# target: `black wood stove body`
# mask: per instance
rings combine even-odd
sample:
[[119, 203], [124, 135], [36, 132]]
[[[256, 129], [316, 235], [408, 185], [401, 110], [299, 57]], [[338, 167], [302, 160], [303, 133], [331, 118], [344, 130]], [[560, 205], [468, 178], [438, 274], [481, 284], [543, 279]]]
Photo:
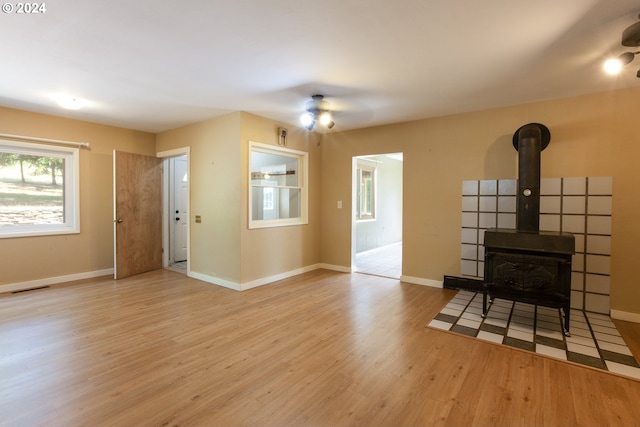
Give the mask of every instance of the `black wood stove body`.
[[485, 257], [483, 296], [483, 317], [488, 311], [488, 299], [500, 298], [555, 308], [561, 308], [563, 312], [565, 334], [569, 336], [572, 256], [575, 252], [575, 240], [573, 235], [569, 233], [539, 231], [540, 196], [540, 153], [550, 143], [550, 132], [543, 124], [531, 123], [517, 130], [513, 138], [513, 144], [518, 152], [518, 186], [516, 220], [516, 229], [490, 229], [485, 231], [484, 239]]

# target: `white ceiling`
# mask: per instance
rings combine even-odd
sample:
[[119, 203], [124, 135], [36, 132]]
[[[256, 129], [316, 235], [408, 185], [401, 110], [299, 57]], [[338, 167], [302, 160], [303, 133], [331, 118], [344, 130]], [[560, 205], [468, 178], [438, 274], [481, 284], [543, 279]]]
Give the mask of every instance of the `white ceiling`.
[[[295, 125], [312, 93], [323, 93], [336, 111], [333, 132], [640, 85], [636, 72], [640, 65], [640, 57], [615, 78], [602, 74], [601, 63], [609, 54], [622, 54], [621, 32], [639, 19], [640, 0], [339, 0], [207, 0], [57, 0], [46, 2], [45, 14], [0, 14], [0, 105], [153, 132], [158, 132], [240, 110]], [[81, 111], [61, 110], [50, 97], [61, 92], [87, 100], [89, 104]]]

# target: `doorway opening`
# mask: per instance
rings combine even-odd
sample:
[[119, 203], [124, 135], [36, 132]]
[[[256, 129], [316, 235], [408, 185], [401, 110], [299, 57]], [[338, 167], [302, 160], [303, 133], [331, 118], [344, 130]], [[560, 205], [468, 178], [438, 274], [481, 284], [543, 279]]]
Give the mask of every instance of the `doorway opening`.
[[402, 272], [402, 247], [403, 153], [389, 153], [387, 154], [358, 156], [353, 157], [352, 170], [352, 204], [353, 208], [352, 235], [352, 269], [356, 272], [400, 279]]
[[163, 267], [173, 271], [188, 275], [190, 270], [189, 257], [190, 253], [189, 222], [189, 150], [180, 149], [157, 154], [164, 158], [163, 167], [163, 213]]

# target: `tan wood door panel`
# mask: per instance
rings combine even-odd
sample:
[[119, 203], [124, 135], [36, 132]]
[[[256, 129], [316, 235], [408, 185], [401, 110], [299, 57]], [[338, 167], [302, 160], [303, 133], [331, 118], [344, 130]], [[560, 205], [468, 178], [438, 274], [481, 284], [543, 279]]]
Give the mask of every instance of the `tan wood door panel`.
[[114, 151], [114, 204], [115, 208], [114, 231], [115, 240], [114, 245], [114, 278], [119, 279], [149, 271], [162, 268], [162, 159], [154, 157], [118, 151]]

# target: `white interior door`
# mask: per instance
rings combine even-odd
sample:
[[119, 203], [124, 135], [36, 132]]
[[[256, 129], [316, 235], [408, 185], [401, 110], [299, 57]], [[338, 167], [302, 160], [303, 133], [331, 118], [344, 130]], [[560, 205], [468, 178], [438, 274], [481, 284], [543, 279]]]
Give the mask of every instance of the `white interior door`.
[[170, 262], [175, 263], [187, 260], [187, 239], [188, 227], [187, 227], [189, 215], [187, 201], [188, 182], [187, 163], [186, 155], [170, 159], [170, 219], [171, 223], [170, 230]]

